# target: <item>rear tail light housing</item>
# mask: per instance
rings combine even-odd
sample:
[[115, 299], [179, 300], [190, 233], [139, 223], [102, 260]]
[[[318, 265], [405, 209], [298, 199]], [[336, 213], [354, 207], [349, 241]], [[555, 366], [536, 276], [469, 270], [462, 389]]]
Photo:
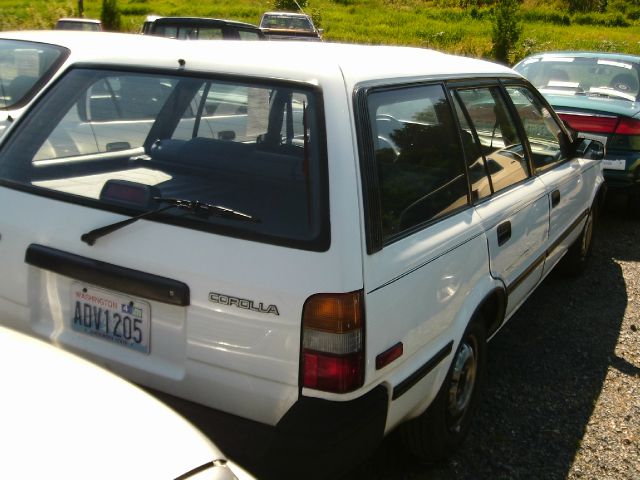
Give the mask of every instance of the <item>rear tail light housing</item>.
[[559, 116], [575, 130], [580, 132], [595, 133], [610, 135], [607, 145], [609, 149], [627, 150], [636, 151], [640, 150], [640, 120], [632, 118], [623, 118], [612, 116], [603, 116], [573, 113], [559, 113]]
[[346, 393], [358, 389], [364, 382], [365, 359], [364, 350], [364, 293], [360, 290], [355, 292], [331, 294], [317, 294], [308, 298], [303, 308], [301, 362], [301, 380], [303, 387], [335, 393]]
[[572, 113], [559, 113], [560, 118], [570, 125], [574, 129], [580, 132], [601, 133], [610, 134], [614, 133], [619, 121], [618, 117], [612, 116], [603, 116]]

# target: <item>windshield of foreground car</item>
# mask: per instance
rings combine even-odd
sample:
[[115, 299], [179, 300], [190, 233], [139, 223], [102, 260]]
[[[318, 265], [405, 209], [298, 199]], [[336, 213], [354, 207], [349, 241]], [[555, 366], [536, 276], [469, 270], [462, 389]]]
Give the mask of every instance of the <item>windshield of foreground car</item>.
[[615, 98], [635, 101], [640, 92], [640, 83], [638, 75], [638, 65], [630, 62], [599, 57], [536, 57], [526, 60], [514, 68], [528, 79], [543, 93]]
[[[151, 219], [201, 230], [317, 250], [327, 237], [328, 222], [324, 133], [319, 112], [319, 96], [315, 87], [268, 80], [263, 82], [127, 72], [83, 68], [73, 70], [62, 78], [21, 125], [17, 126], [0, 155], [0, 184], [25, 186], [36, 193], [134, 216], [158, 208], [157, 198], [175, 198], [186, 204], [213, 206], [207, 209], [170, 208], [155, 215]], [[242, 214], [259, 221], [238, 221]]]
[[46, 44], [16, 40], [0, 39], [0, 109], [16, 108], [22, 106], [34, 94], [38, 87], [51, 76], [68, 55], [68, 51], [61, 47]]

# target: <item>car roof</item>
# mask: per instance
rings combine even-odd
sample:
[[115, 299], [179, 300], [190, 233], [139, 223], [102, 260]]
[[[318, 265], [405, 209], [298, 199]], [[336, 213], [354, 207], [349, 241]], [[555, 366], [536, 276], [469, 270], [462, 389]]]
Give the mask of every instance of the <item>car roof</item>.
[[184, 17], [180, 16], [168, 17], [161, 16], [154, 19], [153, 22], [157, 24], [162, 24], [167, 23], [185, 25], [211, 25], [220, 26], [224, 25], [257, 29], [257, 26], [249, 23], [226, 19], [202, 17]]
[[70, 22], [89, 23], [101, 23], [101, 21], [96, 19], [85, 18], [69, 17], [63, 17], [65, 18], [60, 18], [56, 21], [59, 22], [63, 21], [66, 22]]
[[520, 62], [530, 59], [539, 58], [552, 58], [556, 57], [560, 58], [565, 57], [590, 58], [600, 58], [624, 61], [636, 63], [640, 63], [640, 56], [627, 54], [591, 51], [551, 51], [547, 52], [542, 52], [530, 55]]
[[[204, 40], [186, 43], [166, 38], [135, 34], [124, 34], [100, 32], [42, 31], [2, 32], [0, 38], [12, 38], [57, 44], [71, 49], [71, 61], [139, 67], [182, 69], [188, 71], [232, 74], [276, 78], [319, 84], [342, 78], [349, 89], [358, 83], [377, 80], [423, 78], [427, 76], [486, 76], [509, 75], [520, 76], [507, 67], [481, 60], [449, 55], [431, 50], [409, 47], [359, 45], [300, 41], [278, 42], [220, 40]], [[155, 54], [149, 55], [150, 49]]]
[[262, 15], [265, 16], [281, 16], [298, 17], [302, 17], [307, 18], [310, 16], [309, 15], [302, 13], [298, 12], [280, 11], [269, 11], [271, 12], [266, 12]]
[[158, 43], [158, 47], [176, 42], [168, 38], [144, 36], [137, 34], [130, 34], [92, 31], [50, 30], [26, 30], [24, 31], [8, 31], [0, 32], [0, 39], [28, 41], [60, 46], [71, 50], [70, 58], [74, 61], [91, 60], [99, 61], [108, 56], [110, 52], [114, 52], [114, 57], [120, 58], [127, 49], [136, 50], [143, 48], [153, 48], [153, 42]]

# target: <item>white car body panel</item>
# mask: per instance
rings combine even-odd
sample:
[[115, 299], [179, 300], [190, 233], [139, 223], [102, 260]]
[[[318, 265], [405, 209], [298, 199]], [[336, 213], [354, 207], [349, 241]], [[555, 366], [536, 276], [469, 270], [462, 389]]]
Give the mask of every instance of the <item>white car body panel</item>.
[[[2, 360], [0, 375], [5, 393], [0, 400], [0, 421], [3, 427], [0, 438], [3, 460], [0, 471], [6, 478], [41, 478], [52, 477], [78, 479], [90, 477], [100, 479], [119, 477], [173, 479], [207, 463], [217, 460], [226, 461], [222, 452], [191, 424], [165, 405], [133, 385], [75, 356], [14, 331], [0, 326], [0, 353]], [[251, 478], [247, 473], [236, 467], [239, 478]], [[213, 478], [211, 469], [201, 478]]]

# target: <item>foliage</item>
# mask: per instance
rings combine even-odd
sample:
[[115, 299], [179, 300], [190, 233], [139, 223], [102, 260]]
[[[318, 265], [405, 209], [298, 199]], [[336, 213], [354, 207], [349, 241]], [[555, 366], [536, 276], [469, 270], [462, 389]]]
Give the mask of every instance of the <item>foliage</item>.
[[519, 17], [520, 5], [517, 0], [500, 0], [495, 7], [492, 28], [493, 55], [496, 60], [505, 64], [509, 63], [510, 52], [514, 49], [519, 38], [523, 30]]
[[48, 3], [41, 5], [30, 5], [25, 8], [21, 15], [0, 15], [0, 30], [40, 29], [52, 29], [57, 19], [63, 17], [71, 17], [77, 14], [71, 2], [65, 3], [57, 2], [59, 3]]
[[571, 12], [604, 12], [607, 7], [607, 0], [568, 0], [568, 7]]
[[[324, 30], [324, 38], [328, 41], [355, 43], [409, 45], [476, 57], [495, 59], [492, 31], [498, 0], [308, 0], [300, 4]], [[640, 55], [640, 0], [608, 0], [606, 11], [568, 12], [568, 0], [522, 0], [519, 11], [522, 30], [518, 40], [514, 41], [508, 54], [508, 61], [517, 61], [527, 54], [550, 50], [603, 50]], [[217, 0], [213, 2], [190, 2], [186, 0], [119, 0], [118, 5], [121, 18], [120, 31], [139, 32], [145, 17], [151, 14], [226, 18], [258, 24], [263, 12], [274, 9], [274, 0]], [[17, 29], [51, 28], [58, 17], [78, 16], [76, 0], [0, 0], [0, 30]], [[101, 18], [101, 2], [84, 0], [85, 17]]]
[[121, 14], [117, 4], [117, 0], [102, 0], [102, 8], [101, 19], [104, 29], [108, 31], [119, 31], [121, 27]]
[[576, 14], [574, 17], [574, 23], [581, 25], [590, 25], [614, 27], [627, 27], [631, 25], [622, 14], [606, 14], [600, 15], [589, 13], [584, 14]]
[[308, 0], [273, 0], [273, 10], [297, 11], [305, 8], [308, 4]]

